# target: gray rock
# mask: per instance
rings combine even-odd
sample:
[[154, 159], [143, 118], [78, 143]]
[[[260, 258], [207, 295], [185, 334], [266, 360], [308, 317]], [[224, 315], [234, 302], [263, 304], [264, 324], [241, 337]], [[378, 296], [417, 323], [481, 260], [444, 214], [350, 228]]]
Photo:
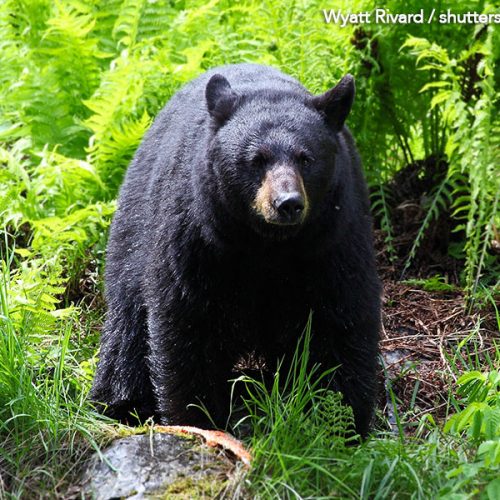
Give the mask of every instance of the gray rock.
[[135, 435], [119, 439], [113, 442], [110, 447], [102, 452], [102, 458], [97, 454], [92, 457], [83, 475], [85, 496], [97, 500], [125, 499], [194, 498], [206, 498], [223, 497], [230, 487], [231, 479], [235, 466], [223, 453], [199, 444], [197, 440], [169, 434]]

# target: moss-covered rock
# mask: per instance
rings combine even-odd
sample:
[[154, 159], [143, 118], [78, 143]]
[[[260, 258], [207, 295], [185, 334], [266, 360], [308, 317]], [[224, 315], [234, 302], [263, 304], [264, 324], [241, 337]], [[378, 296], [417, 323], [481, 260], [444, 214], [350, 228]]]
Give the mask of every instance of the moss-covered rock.
[[100, 500], [107, 500], [119, 498], [179, 499], [204, 498], [214, 498], [221, 494], [229, 484], [234, 465], [223, 453], [180, 436], [167, 434], [148, 434], [146, 435], [133, 435], [116, 440], [100, 456], [96, 454], [92, 457], [84, 474], [85, 491], [89, 498]]

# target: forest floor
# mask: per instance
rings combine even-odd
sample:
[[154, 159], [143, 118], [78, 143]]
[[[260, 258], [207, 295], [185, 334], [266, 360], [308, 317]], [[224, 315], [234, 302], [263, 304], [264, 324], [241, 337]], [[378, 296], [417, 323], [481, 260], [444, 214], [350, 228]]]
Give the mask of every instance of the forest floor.
[[[388, 280], [384, 280], [384, 290], [383, 325], [380, 344], [384, 365], [385, 387], [389, 380], [398, 399], [398, 408], [401, 413], [411, 417], [411, 421], [417, 423], [422, 414], [430, 412], [436, 420], [442, 420], [446, 415], [449, 398], [450, 384], [456, 381], [457, 368], [465, 370], [472, 356], [478, 361], [483, 361], [495, 352], [494, 341], [498, 339], [498, 332], [495, 328], [494, 311], [468, 312], [463, 294], [460, 290], [450, 291], [427, 291], [414, 285]], [[461, 347], [474, 336], [477, 341], [474, 352], [464, 351]], [[386, 403], [391, 404], [390, 396], [386, 391]]]
[[490, 302], [481, 307], [470, 308], [463, 290], [445, 280], [435, 278], [429, 269], [419, 269], [418, 275], [426, 277], [417, 279], [400, 280], [402, 266], [388, 261], [381, 238], [376, 233], [376, 246], [380, 249], [378, 256], [380, 276], [383, 282], [383, 317], [380, 346], [383, 363], [381, 377], [385, 390], [380, 399], [380, 408], [392, 427], [396, 428], [396, 419], [393, 412], [394, 405], [391, 399], [391, 388], [396, 398], [398, 414], [404, 415], [406, 432], [411, 433], [423, 415], [429, 412], [436, 421], [442, 421], [448, 416], [450, 393], [455, 391], [454, 385], [460, 373], [472, 367], [484, 366], [487, 370], [488, 359], [494, 359], [495, 345], [500, 340], [494, 308]]

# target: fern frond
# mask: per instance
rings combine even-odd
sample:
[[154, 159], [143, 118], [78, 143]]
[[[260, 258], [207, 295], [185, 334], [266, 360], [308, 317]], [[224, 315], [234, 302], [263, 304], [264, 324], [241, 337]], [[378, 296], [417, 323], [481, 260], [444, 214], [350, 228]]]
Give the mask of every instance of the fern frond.
[[91, 157], [93, 155], [99, 167], [100, 175], [112, 189], [117, 187], [120, 183], [125, 170], [141, 140], [151, 123], [151, 119], [146, 110], [140, 118], [125, 118], [117, 124], [112, 124], [97, 146], [91, 149]]
[[[101, 60], [108, 56], [98, 48], [98, 41], [92, 34], [95, 22], [91, 16], [61, 2], [44, 5], [44, 15], [43, 26], [37, 26], [40, 36], [37, 44], [27, 49], [23, 63], [23, 69], [10, 91], [9, 98], [11, 102], [17, 105], [17, 115], [22, 123], [28, 126], [36, 149], [41, 149], [46, 144], [53, 146], [60, 145], [64, 154], [79, 155], [88, 139], [88, 131], [78, 123], [89, 112], [82, 103], [82, 99], [89, 97], [98, 84], [101, 68]], [[16, 18], [30, 20], [29, 6], [20, 1], [16, 6]], [[35, 1], [35, 6], [41, 3]]]
[[372, 215], [380, 222], [380, 228], [385, 235], [384, 242], [391, 261], [396, 260], [396, 250], [393, 244], [394, 238], [393, 224], [391, 218], [391, 212], [389, 200], [391, 196], [390, 189], [387, 185], [379, 183], [374, 187], [370, 197]]
[[88, 98], [97, 86], [99, 82], [100, 65], [99, 59], [109, 58], [112, 54], [106, 53], [99, 49], [99, 41], [92, 33], [95, 26], [95, 20], [91, 15], [83, 14], [74, 9], [61, 5], [56, 11], [54, 16], [47, 21], [47, 29], [44, 34], [44, 43], [37, 52], [53, 59], [52, 67], [60, 74], [65, 76], [60, 82], [61, 88], [70, 95], [77, 96], [79, 100]]
[[449, 179], [445, 177], [434, 192], [427, 209], [426, 214], [419, 228], [415, 239], [406, 259], [404, 267], [401, 276], [402, 280], [412, 263], [421, 244], [432, 221], [436, 220], [442, 212], [446, 211], [450, 203], [451, 197], [451, 187], [449, 183]]
[[[436, 193], [408, 257], [405, 267], [406, 271], [422, 238], [425, 228], [436, 214], [439, 208], [438, 203], [445, 207], [444, 201], [441, 195], [446, 185], [450, 187], [444, 194], [448, 194], [446, 203], [451, 202], [454, 216], [463, 222], [457, 229], [465, 229], [466, 236], [465, 247], [466, 258], [465, 271], [465, 283], [470, 296], [475, 293], [483, 268], [497, 213], [498, 195], [500, 188], [500, 179], [498, 175], [499, 149], [498, 136], [499, 124], [496, 111], [496, 94], [494, 90], [494, 79], [492, 51], [492, 28], [490, 27], [485, 41], [481, 43], [475, 41], [471, 47], [462, 51], [457, 59], [450, 57], [447, 51], [423, 39], [410, 38], [404, 45], [412, 48], [413, 55], [417, 56], [417, 61], [426, 61], [420, 70], [438, 72], [441, 83], [433, 82], [425, 86], [422, 91], [432, 91], [431, 110], [439, 109], [442, 126], [449, 132], [444, 151], [448, 159], [449, 165], [447, 178], [441, 184]], [[471, 54], [479, 54], [482, 59], [481, 64], [477, 69], [479, 78], [476, 84], [479, 98], [465, 102], [461, 86], [460, 64], [471, 57]]]
[[119, 13], [114, 25], [112, 34], [114, 38], [118, 40], [119, 46], [128, 47], [135, 45], [137, 38], [139, 26], [143, 9], [146, 3], [146, 0], [124, 0], [121, 5]]
[[66, 157], [56, 152], [45, 149], [39, 156], [42, 162], [34, 168], [32, 176], [32, 189], [43, 207], [44, 216], [63, 216], [85, 206], [103, 198], [106, 192], [106, 188], [94, 166], [86, 161]]

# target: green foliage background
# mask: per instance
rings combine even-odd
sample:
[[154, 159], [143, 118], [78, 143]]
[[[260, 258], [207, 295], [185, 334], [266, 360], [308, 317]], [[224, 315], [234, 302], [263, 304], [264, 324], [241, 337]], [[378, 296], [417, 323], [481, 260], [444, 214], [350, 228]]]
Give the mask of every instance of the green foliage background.
[[[349, 71], [357, 77], [357, 100], [349, 122], [360, 149], [371, 190], [373, 211], [385, 236], [388, 253], [395, 253], [390, 181], [408, 164], [431, 158], [443, 159], [446, 165], [421, 203], [425, 215], [405, 262], [408, 270], [431, 224], [444, 212], [453, 214], [457, 240], [449, 251], [463, 263], [462, 284], [472, 298], [486, 285], [494, 295], [498, 285], [498, 262], [492, 244], [498, 242], [500, 177], [498, 165], [499, 153], [498, 83], [499, 31], [494, 25], [373, 25], [341, 27], [326, 23], [321, 9], [333, 7], [355, 12], [385, 7], [394, 12], [414, 12], [435, 7], [441, 10], [499, 12], [495, 1], [381, 1], [357, 0], [332, 2], [301, 0], [291, 2], [214, 0], [4, 0], [0, 6], [0, 245], [2, 264], [0, 335], [0, 413], [3, 466], [14, 468], [21, 479], [16, 483], [19, 493], [39, 472], [32, 470], [33, 456], [22, 445], [33, 435], [41, 435], [43, 444], [35, 462], [48, 463], [61, 448], [71, 451], [76, 436], [96, 436], [90, 430], [96, 417], [86, 413], [84, 399], [95, 362], [96, 330], [103, 308], [89, 307], [81, 281], [94, 283], [91, 296], [97, 300], [107, 232], [122, 176], [137, 146], [159, 110], [181, 85], [212, 66], [246, 61], [273, 65], [297, 78], [314, 93], [324, 92]], [[75, 414], [79, 412], [91, 419], [83, 423]]]
[[[406, 262], [410, 264], [430, 223], [444, 210], [451, 210], [459, 223], [454, 228], [462, 233], [457, 255], [465, 260], [464, 285], [472, 292], [486, 269], [495, 264], [488, 249], [498, 225], [498, 102], [495, 89], [498, 82], [498, 31], [494, 26], [452, 25], [349, 25], [344, 28], [325, 22], [320, 1], [300, 1], [288, 3], [243, 1], [181, 2], [168, 1], [6, 0], [0, 10], [1, 59], [0, 92], [1, 100], [0, 137], [3, 141], [0, 202], [5, 224], [15, 229], [27, 221], [33, 234], [32, 247], [37, 253], [63, 254], [71, 266], [99, 241], [99, 235], [106, 227], [123, 173], [136, 148], [158, 110], [181, 85], [211, 66], [244, 61], [274, 65], [298, 78], [314, 93], [324, 92], [348, 71], [357, 76], [357, 103], [349, 122], [358, 141], [373, 194], [374, 213], [380, 218], [391, 251], [392, 224], [389, 215], [387, 182], [408, 163], [432, 157], [447, 159], [447, 172], [436, 181], [423, 206], [427, 214]], [[383, 5], [395, 12], [412, 12], [436, 6], [434, 1], [376, 3], [365, 1], [335, 3], [344, 12], [369, 10]], [[494, 13], [493, 2], [468, 2], [467, 9]], [[465, 10], [461, 2], [443, 2], [440, 9]]]

